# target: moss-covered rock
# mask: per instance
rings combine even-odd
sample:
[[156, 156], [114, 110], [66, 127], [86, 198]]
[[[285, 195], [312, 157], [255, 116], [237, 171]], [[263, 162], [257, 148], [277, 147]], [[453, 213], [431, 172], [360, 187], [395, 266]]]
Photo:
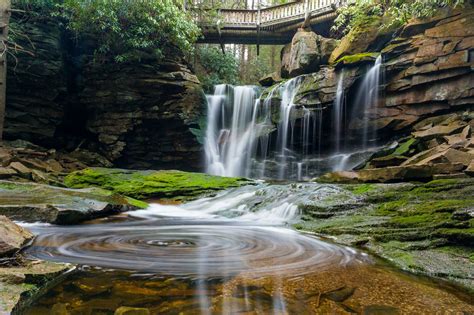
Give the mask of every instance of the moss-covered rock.
[[309, 211], [303, 208], [305, 220], [295, 226], [299, 229], [334, 236], [339, 242], [355, 246], [363, 246], [373, 252], [391, 261], [400, 268], [416, 272], [449, 279], [474, 291], [474, 281], [469, 275], [474, 274], [474, 211], [474, 179], [450, 179], [448, 180], [436, 180], [426, 183], [374, 184], [350, 184], [342, 186], [353, 194], [352, 201], [347, 205], [348, 194], [342, 194], [339, 203], [343, 210], [333, 203], [326, 207], [322, 206], [318, 211]]
[[335, 61], [333, 65], [335, 66], [342, 65], [356, 65], [362, 63], [375, 61], [376, 59], [380, 54], [381, 53], [373, 52], [364, 52], [366, 53], [361, 53], [357, 54], [349, 55], [344, 56]]
[[75, 267], [67, 264], [59, 264], [50, 262], [38, 261], [33, 262], [27, 262], [22, 265], [14, 267], [0, 267], [0, 314], [24, 314], [25, 308], [41, 295], [64, 278], [65, 275]]
[[194, 198], [200, 195], [211, 192], [238, 186], [249, 183], [249, 181], [243, 178], [233, 178], [216, 176], [200, 173], [185, 172], [172, 170], [156, 171], [135, 171], [119, 169], [95, 168], [90, 168], [74, 172], [68, 175], [65, 179], [65, 183], [68, 187], [75, 188], [99, 187], [124, 195], [139, 199], [158, 198], [180, 200]]
[[147, 203], [117, 194], [100, 188], [78, 189], [73, 189], [61, 188], [45, 185], [30, 183], [22, 183], [6, 181], [0, 181], [0, 213], [16, 220], [31, 222], [38, 221], [49, 222], [59, 224], [73, 224], [90, 219], [107, 216], [125, 211], [148, 207]]
[[374, 42], [378, 35], [380, 30], [379, 30], [381, 23], [381, 18], [375, 16], [371, 19], [367, 20], [365, 24], [354, 27], [347, 35], [343, 37], [339, 44], [336, 48], [332, 53], [329, 59], [329, 63], [331, 64], [342, 57], [349, 55], [359, 54], [367, 51], [368, 47]]

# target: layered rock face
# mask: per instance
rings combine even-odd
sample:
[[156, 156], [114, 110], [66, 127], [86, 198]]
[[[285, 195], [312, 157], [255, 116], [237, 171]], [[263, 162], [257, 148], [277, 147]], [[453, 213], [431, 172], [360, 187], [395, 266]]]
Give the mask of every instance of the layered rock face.
[[463, 12], [459, 11], [446, 17], [407, 25], [402, 31], [400, 36], [392, 41], [381, 51], [384, 58], [385, 74], [388, 79], [385, 90], [383, 110], [379, 111], [376, 123], [379, 128], [387, 127], [393, 130], [399, 130], [411, 125], [421, 118], [441, 112], [462, 110], [466, 108], [474, 108], [474, 9], [468, 9]]
[[[51, 21], [35, 21], [19, 24], [15, 24], [20, 28], [15, 31], [19, 33], [23, 32], [28, 36], [20, 36], [17, 43], [25, 49], [16, 51], [16, 58], [8, 58], [7, 95], [6, 117], [4, 135], [6, 139], [24, 139], [50, 145], [54, 144], [54, 135], [64, 116], [64, 107], [62, 103], [67, 89], [62, 52], [61, 33], [59, 26]], [[22, 18], [14, 14], [13, 21]]]
[[[70, 39], [70, 34], [52, 21], [39, 20], [17, 23], [27, 37], [21, 43], [30, 51], [17, 53], [17, 60], [9, 57], [5, 138], [9, 140], [24, 139], [48, 147], [70, 150], [81, 148], [100, 153], [115, 165], [130, 168], [177, 168], [187, 170], [196, 170], [200, 168], [201, 146], [192, 131], [199, 130], [199, 122], [205, 112], [205, 98], [197, 78], [190, 70], [181, 53], [174, 51], [168, 51], [165, 59], [160, 61], [145, 57], [140, 61], [118, 64], [111, 62], [93, 62], [94, 43], [90, 41], [77, 42]], [[13, 18], [20, 21], [20, 15]]]
[[100, 145], [100, 152], [120, 166], [139, 169], [150, 168], [175, 168], [189, 170], [198, 169], [200, 165], [201, 147], [195, 136], [191, 132], [190, 128], [199, 128], [199, 120], [205, 111], [205, 98], [197, 78], [183, 63], [171, 62], [156, 64], [133, 64], [116, 67], [112, 70], [109, 66], [91, 65], [85, 70], [83, 75], [88, 78], [84, 84], [84, 88], [78, 95], [88, 114], [86, 125], [87, 131], [96, 136]]
[[[300, 31], [296, 34], [291, 45], [287, 45], [282, 52], [282, 77], [289, 76], [300, 81], [293, 101], [296, 108], [303, 107], [322, 110], [324, 124], [323, 131], [327, 136], [333, 132], [333, 108], [336, 98], [338, 81], [342, 80], [342, 92], [345, 98], [344, 135], [349, 142], [359, 137], [364, 128], [374, 130], [381, 142], [398, 135], [408, 134], [416, 123], [426, 118], [451, 112], [461, 113], [474, 108], [474, 9], [468, 6], [462, 10], [440, 12], [439, 16], [428, 20], [412, 22], [401, 29], [380, 31], [380, 21], [374, 20], [365, 33], [355, 28], [338, 43], [336, 48], [323, 53], [317, 49], [321, 42], [330, 42], [311, 32]], [[369, 71], [379, 55], [382, 59], [379, 99], [374, 106], [366, 106], [359, 100], [370, 91], [362, 91], [362, 87]], [[277, 108], [281, 97], [276, 93], [272, 93], [273, 103]], [[399, 36], [390, 40], [393, 33]]]

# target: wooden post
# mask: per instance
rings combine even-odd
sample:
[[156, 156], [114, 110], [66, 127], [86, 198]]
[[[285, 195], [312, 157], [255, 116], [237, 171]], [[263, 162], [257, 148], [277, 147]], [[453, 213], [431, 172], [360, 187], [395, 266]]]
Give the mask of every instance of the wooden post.
[[259, 56], [260, 50], [260, 33], [261, 15], [261, 9], [260, 0], [258, 0], [257, 6], [258, 4], [258, 6], [256, 26], [257, 34], [257, 46], [256, 44], [257, 52], [257, 56]]
[[6, 90], [7, 68], [7, 50], [8, 32], [8, 28], [11, 11], [11, 0], [1, 0], [0, 3], [0, 142], [3, 138], [3, 133], [5, 116], [6, 96]]

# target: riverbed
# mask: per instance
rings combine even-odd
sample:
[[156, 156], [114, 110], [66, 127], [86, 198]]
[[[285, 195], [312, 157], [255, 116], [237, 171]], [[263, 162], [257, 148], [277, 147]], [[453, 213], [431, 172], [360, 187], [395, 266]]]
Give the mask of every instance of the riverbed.
[[51, 310], [69, 314], [121, 314], [131, 307], [141, 314], [326, 314], [330, 313], [395, 314], [402, 313], [421, 314], [474, 312], [472, 300], [460, 290], [439, 282], [398, 271], [379, 259], [359, 250], [335, 244], [328, 240], [300, 233], [291, 228], [292, 223], [298, 222], [300, 215], [298, 204], [306, 199], [319, 199], [340, 192], [336, 186], [312, 184], [273, 185], [258, 184], [229, 190], [213, 196], [182, 204], [151, 204], [149, 208], [75, 226], [60, 226], [40, 224], [28, 226], [38, 236], [27, 252], [29, 258], [78, 264], [77, 271], [44, 295], [28, 310], [26, 314], [46, 314]]

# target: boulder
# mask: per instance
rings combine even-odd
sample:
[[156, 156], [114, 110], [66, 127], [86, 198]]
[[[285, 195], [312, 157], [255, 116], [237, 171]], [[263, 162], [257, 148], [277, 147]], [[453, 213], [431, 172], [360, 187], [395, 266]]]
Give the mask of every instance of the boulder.
[[27, 230], [19, 226], [13, 222], [8, 218], [6, 216], [0, 215], [0, 257], [4, 257], [12, 254], [18, 251], [28, 242], [33, 238], [33, 234]]
[[148, 207], [146, 203], [128, 197], [124, 197], [99, 188], [79, 189], [68, 189], [32, 183], [20, 183], [5, 181], [0, 181], [0, 214], [5, 215], [12, 219], [29, 222], [34, 222], [39, 221], [60, 224], [75, 224], [83, 221], [115, 214], [125, 211]]
[[[282, 61], [282, 77], [287, 74], [291, 77], [316, 71], [320, 66], [326, 64], [332, 51], [336, 48], [338, 40], [325, 38], [313, 32], [302, 29], [299, 29], [297, 33], [294, 35], [289, 52], [289, 57], [285, 56]], [[288, 54], [288, 48], [284, 49], [284, 53]]]
[[444, 136], [444, 138], [450, 146], [451, 145], [457, 144], [459, 143], [466, 142], [468, 137], [469, 137], [470, 131], [470, 126], [466, 126], [462, 131], [461, 133], [450, 136]]
[[289, 67], [291, 60], [291, 47], [292, 47], [291, 43], [285, 45], [282, 49], [280, 54], [281, 66], [280, 74], [282, 78], [289, 78]]
[[278, 73], [277, 72], [273, 72], [275, 73], [272, 73], [263, 77], [259, 80], [259, 84], [264, 87], [269, 87], [273, 85], [282, 81], [282, 79]]
[[330, 64], [334, 63], [339, 59], [344, 56], [357, 54], [367, 52], [371, 44], [375, 42], [376, 39], [379, 34], [379, 28], [381, 21], [379, 18], [375, 18], [364, 25], [354, 27], [346, 36], [344, 36], [336, 48], [332, 52], [328, 60]]

